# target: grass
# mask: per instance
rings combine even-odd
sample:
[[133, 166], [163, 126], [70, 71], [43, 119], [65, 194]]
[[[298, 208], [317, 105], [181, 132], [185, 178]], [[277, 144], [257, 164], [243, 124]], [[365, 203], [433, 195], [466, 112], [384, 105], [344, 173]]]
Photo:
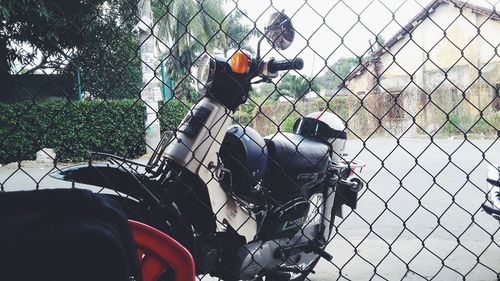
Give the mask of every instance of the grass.
[[465, 133], [469, 134], [486, 135], [496, 135], [500, 127], [500, 112], [496, 112], [484, 115], [484, 117], [459, 114], [453, 112], [448, 115], [448, 119], [444, 126], [441, 129], [439, 133], [449, 136], [454, 135], [462, 135]]

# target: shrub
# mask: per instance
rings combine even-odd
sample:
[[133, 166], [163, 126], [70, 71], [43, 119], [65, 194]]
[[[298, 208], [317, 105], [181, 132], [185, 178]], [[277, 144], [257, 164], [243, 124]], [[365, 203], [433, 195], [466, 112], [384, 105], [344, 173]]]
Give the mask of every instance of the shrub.
[[459, 114], [455, 112], [452, 112], [440, 132], [449, 135], [461, 135], [465, 133], [470, 134], [496, 135], [500, 126], [500, 114], [497, 112], [488, 112], [482, 117], [475, 115]]
[[280, 126], [280, 131], [283, 132], [289, 132], [289, 133], [293, 132], [293, 127], [296, 121], [299, 117], [297, 114], [294, 114], [292, 113], [284, 120]]
[[250, 117], [246, 119], [252, 119], [250, 126], [252, 126], [260, 133], [264, 135], [272, 134], [279, 130], [286, 132], [291, 132], [293, 128], [293, 125], [297, 119], [302, 116], [306, 116], [317, 111], [327, 110], [336, 114], [345, 121], [347, 119], [349, 110], [346, 97], [336, 97], [332, 99], [330, 97], [308, 100], [300, 100], [292, 102], [280, 102], [267, 100], [260, 102], [259, 107], [255, 107], [254, 111], [250, 113]]
[[69, 102], [65, 101], [47, 101], [34, 103], [26, 102], [7, 104], [0, 104], [0, 163], [5, 163], [22, 160], [34, 159], [36, 151], [45, 147], [54, 148], [59, 161], [82, 161], [89, 160], [89, 151], [99, 151], [116, 154], [124, 157], [135, 158], [145, 153], [144, 130], [144, 106], [141, 101], [129, 100], [113, 100], [107, 101], [96, 100], [92, 101]]
[[160, 127], [162, 132], [176, 129], [191, 106], [190, 102], [183, 100], [172, 99], [168, 100], [159, 102], [158, 116], [160, 123]]

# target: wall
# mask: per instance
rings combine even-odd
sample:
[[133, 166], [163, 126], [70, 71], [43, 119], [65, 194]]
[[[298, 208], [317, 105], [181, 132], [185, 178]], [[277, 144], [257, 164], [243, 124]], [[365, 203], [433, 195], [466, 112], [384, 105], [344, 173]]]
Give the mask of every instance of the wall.
[[[500, 83], [500, 58], [495, 52], [495, 48], [500, 42], [500, 21], [490, 19], [486, 16], [474, 13], [470, 9], [464, 8], [461, 16], [459, 9], [450, 4], [445, 3], [438, 6], [430, 17], [420, 22], [413, 32], [400, 40], [387, 52], [380, 57], [380, 93], [376, 93], [373, 86], [376, 81], [372, 64], [359, 75], [351, 80], [344, 91], [348, 93], [355, 106], [350, 109], [351, 114], [357, 114], [362, 119], [371, 127], [379, 125], [378, 131], [397, 136], [406, 134], [411, 135], [426, 133], [432, 133], [437, 130], [445, 123], [449, 114], [455, 114], [478, 120], [482, 111], [488, 113], [494, 110], [495, 86]], [[401, 115], [401, 110], [403, 117], [393, 118], [394, 115]], [[480, 37], [476, 27], [480, 26]]]

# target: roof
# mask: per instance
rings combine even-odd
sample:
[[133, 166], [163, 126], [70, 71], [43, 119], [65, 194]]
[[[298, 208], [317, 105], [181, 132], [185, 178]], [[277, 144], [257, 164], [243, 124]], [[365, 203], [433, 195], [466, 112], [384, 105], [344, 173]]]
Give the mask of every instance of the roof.
[[[500, 20], [500, 14], [497, 10], [458, 0], [434, 0], [425, 7], [394, 35], [379, 49], [373, 53], [373, 57], [378, 58], [391, 48], [400, 40], [412, 32], [426, 19], [435, 11], [438, 6], [444, 3], [449, 3], [460, 9], [467, 8], [471, 9], [475, 13], [485, 15], [494, 20]], [[360, 75], [374, 60], [371, 60], [359, 65], [351, 71], [344, 81], [348, 81]], [[342, 83], [339, 87], [343, 87]]]

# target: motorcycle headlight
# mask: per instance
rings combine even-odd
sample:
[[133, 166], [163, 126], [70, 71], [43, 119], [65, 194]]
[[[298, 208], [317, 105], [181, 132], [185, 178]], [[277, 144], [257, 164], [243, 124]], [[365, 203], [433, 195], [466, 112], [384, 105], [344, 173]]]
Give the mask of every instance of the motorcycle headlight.
[[201, 57], [199, 61], [197, 73], [198, 87], [201, 90], [205, 89], [210, 83], [213, 80], [215, 72], [216, 64], [215, 60], [207, 54], [206, 54], [202, 57]]

